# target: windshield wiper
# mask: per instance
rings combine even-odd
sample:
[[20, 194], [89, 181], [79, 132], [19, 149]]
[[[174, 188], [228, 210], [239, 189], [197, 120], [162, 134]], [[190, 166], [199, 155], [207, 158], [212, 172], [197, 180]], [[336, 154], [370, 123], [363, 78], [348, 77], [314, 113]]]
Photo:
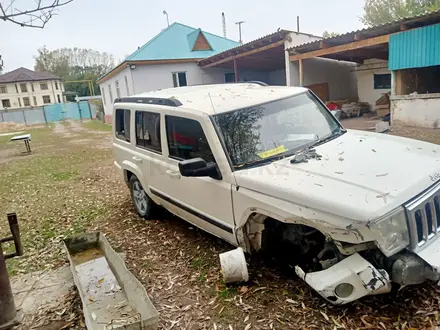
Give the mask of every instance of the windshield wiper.
[[333, 132], [332, 134], [327, 137], [323, 139], [319, 139], [316, 143], [312, 145], [312, 147], [317, 146], [318, 146], [334, 139], [346, 133], [347, 131], [346, 129], [342, 129], [342, 128], [337, 131]]

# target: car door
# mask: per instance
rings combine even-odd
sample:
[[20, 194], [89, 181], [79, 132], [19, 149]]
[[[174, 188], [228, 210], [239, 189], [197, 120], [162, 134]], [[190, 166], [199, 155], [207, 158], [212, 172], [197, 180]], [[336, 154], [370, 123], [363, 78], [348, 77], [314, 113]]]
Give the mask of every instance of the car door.
[[[199, 227], [236, 245], [234, 229], [234, 221], [231, 190], [233, 177], [232, 173], [220, 167], [222, 174], [222, 180], [218, 180], [208, 177], [184, 177], [180, 175], [178, 165], [181, 160], [200, 157], [208, 162], [213, 161], [219, 164], [227, 162], [220, 143], [209, 118], [202, 118], [198, 115], [187, 113], [178, 116], [175, 111], [169, 113], [165, 112], [162, 127], [162, 145], [167, 154], [161, 166], [161, 174], [153, 176], [150, 188], [152, 193], [159, 197], [168, 204], [170, 209], [176, 214]], [[217, 149], [209, 147], [217, 144]]]

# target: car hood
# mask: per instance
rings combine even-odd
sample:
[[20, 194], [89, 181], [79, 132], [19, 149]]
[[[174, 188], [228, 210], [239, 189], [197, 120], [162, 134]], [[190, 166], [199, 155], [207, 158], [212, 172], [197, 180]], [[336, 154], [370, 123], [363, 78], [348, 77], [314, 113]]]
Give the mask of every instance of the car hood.
[[438, 181], [440, 177], [440, 146], [416, 140], [389, 135], [352, 130], [348, 130], [345, 134], [315, 148], [316, 152], [322, 156], [320, 160], [312, 159], [306, 163], [290, 164], [291, 157], [258, 167], [235, 171], [238, 186], [301, 205], [351, 219], [356, 222], [366, 222], [377, 219], [406, 202]]

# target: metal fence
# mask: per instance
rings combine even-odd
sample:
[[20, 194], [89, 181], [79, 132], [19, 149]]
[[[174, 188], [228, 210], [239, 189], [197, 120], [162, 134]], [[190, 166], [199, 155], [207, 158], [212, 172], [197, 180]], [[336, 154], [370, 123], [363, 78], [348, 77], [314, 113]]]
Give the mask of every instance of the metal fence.
[[75, 120], [88, 119], [92, 119], [97, 115], [92, 113], [94, 112], [87, 101], [79, 101], [81, 102], [62, 103], [47, 105], [38, 107], [4, 110], [0, 110], [0, 122], [13, 122], [17, 124], [31, 125], [36, 124], [42, 124], [69, 119]]

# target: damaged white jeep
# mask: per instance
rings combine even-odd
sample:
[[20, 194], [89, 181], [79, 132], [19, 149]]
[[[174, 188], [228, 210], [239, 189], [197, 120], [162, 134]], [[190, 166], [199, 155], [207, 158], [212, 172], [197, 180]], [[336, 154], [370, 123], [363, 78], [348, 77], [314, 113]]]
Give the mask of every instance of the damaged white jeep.
[[390, 292], [392, 282], [404, 286], [439, 280], [440, 266], [440, 146], [389, 135], [345, 130], [313, 93], [303, 88], [265, 86], [257, 82], [251, 83], [198, 86], [161, 90], [115, 100], [113, 117], [115, 164], [129, 186], [136, 211], [144, 218], [151, 217], [156, 206], [160, 205], [189, 222], [251, 253], [265, 251], [284, 258], [295, 266], [296, 273], [324, 298], [335, 304], [343, 304], [367, 295]]

